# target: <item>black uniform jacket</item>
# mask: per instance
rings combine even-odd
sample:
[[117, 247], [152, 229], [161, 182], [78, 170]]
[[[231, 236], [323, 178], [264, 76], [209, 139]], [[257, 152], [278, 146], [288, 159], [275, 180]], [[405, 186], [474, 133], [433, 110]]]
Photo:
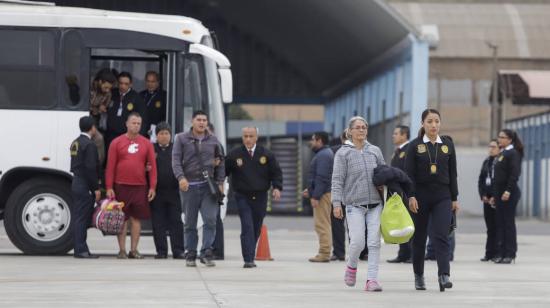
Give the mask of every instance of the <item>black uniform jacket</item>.
[[174, 175], [172, 167], [172, 153], [173, 145], [171, 142], [167, 147], [162, 147], [157, 143], [155, 143], [154, 146], [157, 168], [157, 191], [169, 191], [171, 190], [178, 191], [179, 185], [177, 180]]
[[165, 121], [166, 117], [166, 91], [160, 89], [153, 92], [150, 92], [147, 90], [142, 91], [139, 93], [142, 98], [146, 108], [148, 122], [147, 125], [148, 130], [151, 124], [156, 125], [160, 122]]
[[405, 160], [407, 149], [410, 143], [406, 143], [402, 148], [397, 148], [392, 156], [390, 166], [398, 168], [402, 170], [405, 170]]
[[495, 162], [495, 157], [488, 157], [483, 161], [482, 165], [478, 180], [478, 191], [480, 197], [491, 197], [493, 194], [494, 174], [493, 169], [493, 165]]
[[84, 179], [90, 191], [96, 191], [99, 187], [99, 180], [98, 176], [99, 166], [98, 152], [95, 144], [87, 135], [81, 135], [73, 141], [70, 147], [71, 163], [70, 169], [74, 176]]
[[494, 196], [498, 196], [507, 191], [512, 193], [517, 186], [518, 179], [521, 173], [521, 164], [522, 158], [519, 152], [516, 149], [512, 148], [508, 150], [503, 150], [497, 158], [495, 165], [495, 177], [494, 192]]
[[[413, 184], [409, 197], [415, 197], [418, 186], [433, 187], [448, 187], [452, 201], [456, 201], [458, 196], [457, 171], [456, 154], [454, 144], [451, 138], [447, 136], [441, 136], [442, 143], [437, 143], [434, 145], [430, 142], [424, 143], [422, 137], [417, 138], [410, 142], [405, 157], [405, 170], [410, 179], [412, 180]], [[435, 175], [431, 172], [435, 168]], [[435, 167], [430, 165], [435, 164]]]
[[373, 181], [374, 185], [378, 186], [385, 185], [388, 187], [388, 193], [397, 193], [402, 197], [403, 201], [409, 195], [411, 188], [412, 182], [405, 172], [398, 168], [385, 165], [378, 165], [374, 170], [373, 177]]
[[[148, 123], [145, 105], [140, 95], [132, 89], [126, 94], [124, 96], [121, 103], [120, 98], [120, 94], [118, 89], [114, 89], [112, 95], [112, 102], [109, 104], [107, 112], [108, 116], [107, 123], [107, 131], [117, 136], [126, 133], [126, 121], [129, 114], [133, 112], [139, 113], [142, 118], [142, 124], [140, 132], [143, 136], [147, 137]], [[122, 102], [122, 113], [119, 117], [118, 114], [119, 107]]]
[[266, 192], [271, 186], [282, 191], [282, 171], [275, 157], [272, 152], [260, 145], [256, 145], [253, 158], [250, 156], [245, 146], [243, 145], [231, 150], [225, 160], [226, 176], [231, 176], [231, 181], [233, 189], [237, 192], [247, 194], [258, 192]]

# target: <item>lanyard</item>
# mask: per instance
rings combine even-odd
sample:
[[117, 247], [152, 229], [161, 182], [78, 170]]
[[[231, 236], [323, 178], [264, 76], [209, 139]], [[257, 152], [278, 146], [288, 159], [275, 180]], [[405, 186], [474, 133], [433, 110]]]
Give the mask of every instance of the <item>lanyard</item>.
[[157, 91], [153, 93], [147, 102], [147, 104], [145, 105], [149, 106], [154, 97], [157, 95], [158, 91]]

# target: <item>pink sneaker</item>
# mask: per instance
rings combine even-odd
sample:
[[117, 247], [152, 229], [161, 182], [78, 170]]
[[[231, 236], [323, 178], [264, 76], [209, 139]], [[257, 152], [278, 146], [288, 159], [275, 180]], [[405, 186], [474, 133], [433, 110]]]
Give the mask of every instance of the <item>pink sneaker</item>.
[[382, 291], [382, 288], [380, 284], [375, 280], [368, 280], [366, 284], [365, 291], [374, 292], [378, 292]]
[[351, 267], [346, 267], [345, 275], [344, 280], [346, 285], [350, 287], [351, 287], [355, 286], [356, 282], [356, 277], [357, 269], [349, 268]]

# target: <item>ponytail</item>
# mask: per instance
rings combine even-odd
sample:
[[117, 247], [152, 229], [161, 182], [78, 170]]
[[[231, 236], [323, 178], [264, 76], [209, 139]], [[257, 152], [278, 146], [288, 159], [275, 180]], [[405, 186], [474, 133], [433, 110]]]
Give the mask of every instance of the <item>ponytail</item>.
[[511, 139], [511, 142], [514, 147], [514, 148], [523, 158], [524, 154], [524, 146], [516, 131], [511, 130], [509, 129], [504, 129], [500, 132], [503, 132], [507, 137]]
[[425, 133], [425, 130], [422, 126], [419, 130], [418, 134], [418, 138], [422, 138], [423, 137]]

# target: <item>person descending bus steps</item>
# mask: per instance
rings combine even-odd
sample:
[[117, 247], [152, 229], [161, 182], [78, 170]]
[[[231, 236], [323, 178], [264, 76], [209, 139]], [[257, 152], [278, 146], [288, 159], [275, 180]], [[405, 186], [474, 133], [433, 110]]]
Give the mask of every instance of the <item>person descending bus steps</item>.
[[147, 89], [144, 90], [139, 93], [144, 102], [146, 110], [148, 123], [145, 123], [147, 131], [150, 132], [152, 138], [155, 134], [155, 126], [166, 119], [166, 91], [160, 88], [160, 75], [155, 71], [148, 71], [145, 76], [145, 80]]
[[430, 221], [433, 234], [434, 247], [438, 268], [438, 282], [441, 293], [448, 288], [452, 288], [453, 284], [450, 280], [449, 243], [448, 239], [452, 218], [452, 211], [457, 211], [459, 207], [457, 200], [458, 194], [456, 154], [451, 137], [439, 137], [441, 118], [439, 112], [434, 109], [426, 109], [422, 114], [422, 127], [417, 138], [410, 142], [405, 157], [405, 171], [413, 182], [409, 198], [409, 206], [415, 226], [415, 233], [413, 237], [413, 266], [415, 278], [415, 289], [420, 290], [425, 290], [424, 269], [424, 262], [428, 225]]
[[[157, 170], [154, 147], [149, 140], [139, 134], [142, 120], [139, 114], [134, 112], [129, 115], [126, 122], [127, 133], [114, 139], [109, 149], [106, 173], [106, 181], [107, 197], [113, 199], [124, 202], [123, 210], [126, 216], [126, 221], [121, 232], [118, 236], [119, 251], [118, 258], [123, 259], [129, 258], [138, 259], [143, 259], [137, 248], [139, 241], [141, 229], [141, 219], [149, 219], [151, 214], [149, 204], [156, 196]], [[130, 253], [126, 255], [126, 240], [128, 220], [131, 224], [131, 248]], [[146, 168], [149, 171], [146, 179]]]
[[334, 158], [334, 154], [328, 146], [328, 133], [320, 131], [313, 134], [309, 143], [310, 147], [315, 154], [310, 163], [308, 183], [308, 188], [303, 191], [303, 196], [310, 199], [311, 206], [313, 210], [314, 222], [314, 227], [318, 237], [319, 245], [317, 255], [309, 259], [310, 262], [329, 262], [331, 257], [332, 241], [331, 219], [332, 207], [330, 191], [331, 191], [332, 170]]
[[99, 179], [98, 175], [99, 165], [97, 149], [93, 141], [91, 140], [97, 131], [94, 120], [91, 116], [80, 117], [79, 124], [81, 135], [73, 141], [70, 147], [71, 163], [71, 170], [73, 177], [71, 188], [73, 200], [72, 220], [74, 235], [74, 258], [98, 258], [98, 256], [91, 254], [86, 242], [87, 234], [87, 230], [91, 223], [95, 201], [99, 201], [101, 194], [99, 188]]
[[349, 140], [336, 153], [334, 160], [331, 195], [334, 208], [334, 216], [343, 219], [342, 204], [346, 204], [346, 218], [348, 226], [350, 242], [349, 249], [349, 255], [344, 276], [345, 284], [349, 286], [354, 286], [356, 282], [356, 275], [359, 256], [365, 245], [365, 228], [369, 229], [366, 241], [368, 246], [368, 266], [366, 291], [383, 291], [378, 281], [378, 273], [381, 241], [380, 224], [380, 218], [383, 206], [380, 192], [373, 182], [374, 169], [379, 165], [386, 165], [383, 156], [379, 148], [367, 142], [368, 124], [364, 118], [356, 116], [350, 119], [348, 123]]
[[496, 227], [496, 212], [494, 200], [490, 201], [493, 195], [493, 190], [496, 158], [500, 153], [497, 140], [495, 139], [490, 141], [488, 146], [489, 150], [489, 155], [483, 162], [478, 181], [478, 190], [480, 198], [483, 203], [484, 218], [487, 230], [487, 235], [484, 256], [479, 260], [483, 262], [492, 260], [497, 256]]
[[515, 261], [517, 250], [517, 237], [515, 220], [516, 208], [521, 196], [521, 192], [517, 183], [521, 173], [521, 163], [524, 152], [523, 145], [519, 137], [516, 132], [508, 129], [504, 129], [498, 133], [498, 144], [502, 151], [496, 159], [494, 179], [493, 194], [491, 201], [496, 206], [497, 243], [498, 247], [497, 251], [497, 255], [493, 262], [501, 264], [509, 264]]
[[216, 219], [219, 209], [218, 198], [223, 191], [223, 185], [225, 177], [225, 164], [222, 158], [219, 165], [215, 165], [216, 158], [221, 158], [219, 151], [219, 140], [207, 131], [208, 117], [205, 112], [198, 110], [193, 113], [191, 130], [176, 135], [172, 156], [172, 167], [175, 175], [178, 180], [183, 203], [184, 221], [184, 242], [186, 250], [186, 267], [196, 267], [198, 239], [197, 228], [197, 219], [200, 211], [204, 224], [201, 251], [199, 258], [201, 263], [209, 267], [215, 266], [212, 248], [216, 233]]
[[[405, 158], [409, 143], [410, 135], [410, 130], [408, 126], [400, 125], [394, 129], [392, 137], [393, 144], [397, 147], [396, 148], [391, 160], [391, 166], [398, 168], [404, 171], [405, 165]], [[411, 254], [411, 248], [412, 242], [410, 241], [406, 243], [400, 244], [397, 257], [393, 259], [387, 260], [388, 263], [412, 263]], [[403, 198], [403, 201], [407, 200], [407, 198]]]
[[147, 132], [148, 128], [145, 127], [148, 122], [146, 109], [142, 98], [132, 87], [132, 77], [130, 73], [126, 72], [121, 72], [118, 76], [118, 88], [112, 90], [112, 100], [107, 110], [107, 124], [106, 137], [105, 135], [107, 151], [111, 142], [117, 137], [127, 132], [126, 123], [129, 114], [134, 113], [139, 114], [143, 122], [141, 126], [140, 133], [143, 136], [148, 137]]
[[256, 253], [256, 247], [261, 233], [261, 229], [267, 208], [268, 190], [272, 187], [272, 196], [274, 201], [280, 200], [283, 180], [281, 168], [273, 153], [265, 147], [257, 144], [259, 130], [255, 127], [243, 127], [242, 132], [242, 138], [243, 144], [231, 150], [227, 156], [225, 164], [227, 176], [231, 176], [231, 182], [237, 204], [241, 227], [241, 248], [244, 261], [244, 268], [252, 268], [256, 267], [254, 260]]
[[181, 218], [181, 204], [177, 180], [174, 175], [171, 164], [173, 144], [171, 142], [171, 129], [168, 123], [164, 122], [160, 122], [156, 127], [156, 138], [157, 142], [154, 146], [156, 156], [157, 170], [157, 196], [151, 203], [151, 210], [154, 241], [157, 253], [155, 259], [166, 259], [168, 254], [167, 239], [167, 232], [169, 233], [172, 252], [174, 259], [184, 259], [183, 224]]

